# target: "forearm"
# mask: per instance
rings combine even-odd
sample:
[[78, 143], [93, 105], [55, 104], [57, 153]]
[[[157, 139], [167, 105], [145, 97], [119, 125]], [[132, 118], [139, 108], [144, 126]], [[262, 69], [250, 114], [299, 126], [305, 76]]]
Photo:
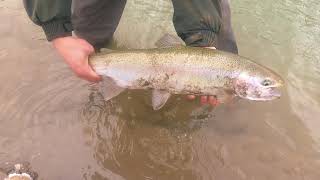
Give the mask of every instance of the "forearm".
[[33, 22], [38, 25], [42, 27], [46, 35], [48, 41], [52, 40], [59, 37], [71, 36], [72, 29], [71, 18], [71, 0], [23, 0], [25, 9], [26, 9], [28, 15]]
[[222, 22], [221, 21], [221, 11], [220, 0], [172, 0], [173, 5], [174, 9], [173, 23], [178, 35], [184, 40], [187, 45], [192, 46], [214, 46], [217, 38], [217, 34], [219, 33]]

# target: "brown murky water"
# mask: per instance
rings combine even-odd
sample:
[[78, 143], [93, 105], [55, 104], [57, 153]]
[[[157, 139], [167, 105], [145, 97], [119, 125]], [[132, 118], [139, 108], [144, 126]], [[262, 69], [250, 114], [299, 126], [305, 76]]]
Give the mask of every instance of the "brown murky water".
[[[221, 106], [213, 110], [200, 106], [198, 102], [190, 102], [179, 96], [173, 97], [163, 110], [154, 113], [148, 105], [148, 93], [139, 91], [128, 91], [115, 98], [109, 103], [104, 102], [99, 94], [87, 83], [75, 77], [46, 41], [40, 29], [28, 20], [20, 2], [16, 0], [2, 0], [0, 4], [0, 39], [0, 79], [2, 83], [0, 90], [0, 162], [28, 161], [39, 175], [39, 179], [52, 180], [62, 179], [165, 180], [257, 179], [262, 180], [275, 179], [284, 180], [319, 179], [320, 122], [320, 53], [319, 49], [320, 25], [320, 2], [315, 0], [258, 1], [232, 0], [233, 25], [241, 55], [247, 56], [276, 70], [287, 80], [287, 91], [281, 100], [264, 103], [237, 101], [233, 107]], [[152, 2], [141, 0], [129, 0], [121, 22], [115, 36], [119, 46], [134, 48], [148, 48], [165, 32], [174, 32], [171, 20], [172, 11], [170, 0], [161, 0]]]

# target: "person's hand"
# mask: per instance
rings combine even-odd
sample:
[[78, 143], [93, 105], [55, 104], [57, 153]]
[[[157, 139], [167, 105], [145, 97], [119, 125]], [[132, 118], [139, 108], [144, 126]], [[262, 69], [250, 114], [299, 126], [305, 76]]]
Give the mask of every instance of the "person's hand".
[[94, 47], [85, 40], [80, 38], [69, 36], [65, 37], [57, 38], [52, 41], [53, 45], [58, 52], [76, 75], [81, 78], [92, 82], [97, 82], [101, 80], [101, 77], [93, 71], [88, 62], [88, 58], [90, 54], [94, 52]]
[[[215, 96], [201, 96], [200, 99], [201, 104], [203, 105], [208, 104], [212, 106], [216, 106], [220, 103], [219, 102]], [[193, 100], [197, 97], [194, 95], [187, 95], [187, 97], [189, 100]]]
[[[216, 97], [214, 96], [201, 96], [200, 99], [200, 101], [202, 105], [206, 104], [210, 104], [212, 106], [217, 106], [219, 103]], [[193, 100], [197, 97], [194, 95], [187, 95], [187, 97], [189, 100]], [[204, 48], [213, 49], [217, 49], [214, 47], [206, 47]]]

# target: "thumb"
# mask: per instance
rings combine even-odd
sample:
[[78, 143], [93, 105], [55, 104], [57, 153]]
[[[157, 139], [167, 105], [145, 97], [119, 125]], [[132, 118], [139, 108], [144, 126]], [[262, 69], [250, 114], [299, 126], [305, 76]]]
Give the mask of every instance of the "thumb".
[[86, 53], [90, 54], [94, 52], [95, 51], [93, 46], [88, 42], [86, 40], [82, 39], [79, 38], [78, 40], [79, 42], [83, 47], [86, 52]]
[[87, 43], [85, 47], [85, 49], [88, 54], [89, 55], [95, 52], [94, 48], [91, 44]]
[[101, 76], [96, 73], [90, 65], [88, 59], [89, 61], [88, 57], [86, 62], [88, 63], [86, 63], [88, 75], [90, 76], [90, 80], [91, 78], [93, 82], [94, 81], [96, 82], [101, 80], [102, 79]]

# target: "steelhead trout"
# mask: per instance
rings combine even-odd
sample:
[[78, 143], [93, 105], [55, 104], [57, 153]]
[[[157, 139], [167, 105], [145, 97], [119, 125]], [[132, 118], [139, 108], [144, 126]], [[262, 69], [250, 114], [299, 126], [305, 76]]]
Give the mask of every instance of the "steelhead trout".
[[102, 81], [105, 85], [106, 90], [102, 90], [106, 101], [122, 92], [125, 89], [149, 89], [153, 90], [152, 97], [152, 105], [155, 110], [160, 109], [166, 102], [171, 94], [214, 95], [218, 98], [230, 95], [234, 95], [245, 99], [261, 101], [271, 100], [281, 97], [278, 89], [282, 86], [284, 82], [280, 76], [270, 69], [241, 56], [234, 54], [222, 51], [198, 47], [187, 47], [182, 44], [181, 40], [174, 36], [166, 35], [155, 44], [159, 47], [154, 49], [118, 50], [98, 53], [90, 56], [89, 61], [92, 68], [100, 75], [107, 80]]

